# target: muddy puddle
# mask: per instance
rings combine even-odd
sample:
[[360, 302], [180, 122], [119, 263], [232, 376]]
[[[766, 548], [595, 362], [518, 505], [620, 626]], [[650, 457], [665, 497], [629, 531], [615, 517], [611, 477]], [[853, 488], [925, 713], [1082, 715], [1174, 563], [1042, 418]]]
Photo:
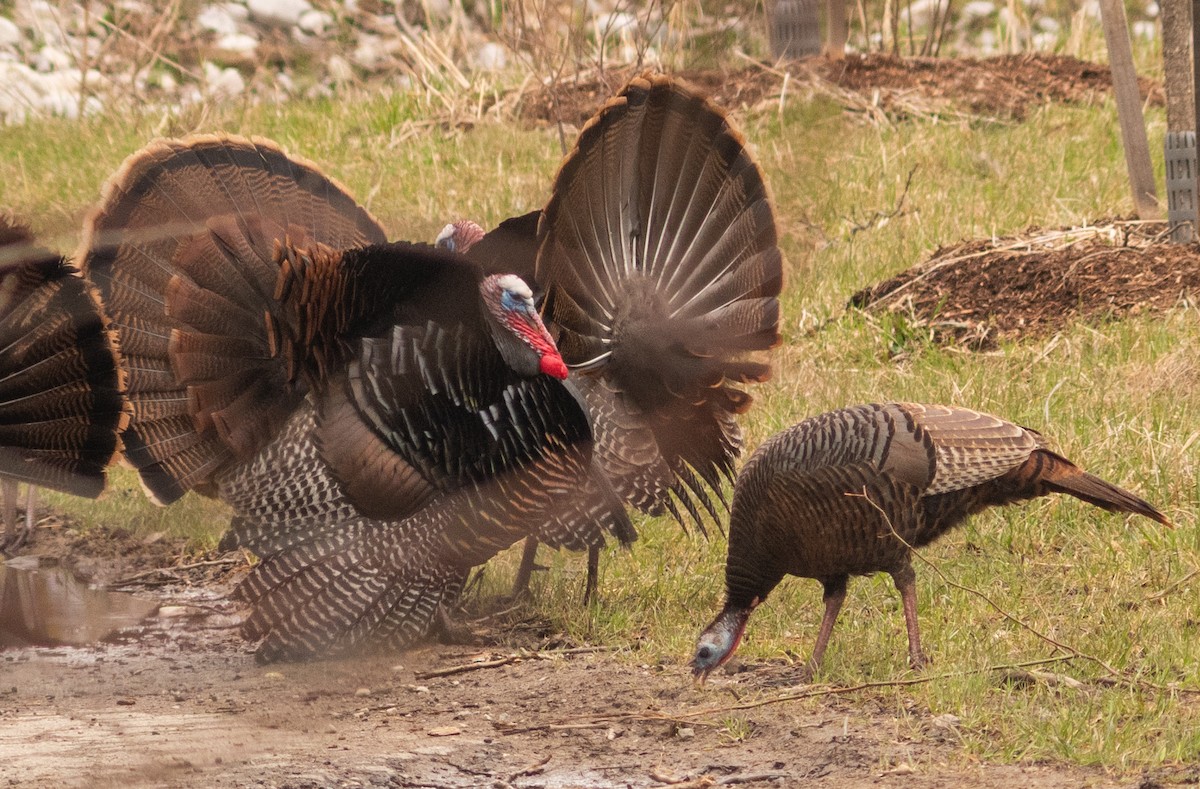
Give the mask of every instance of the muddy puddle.
[[116, 636], [127, 629], [135, 627], [158, 610], [158, 603], [131, 594], [91, 588], [64, 567], [44, 564], [35, 557], [22, 557], [0, 564], [0, 650], [34, 646], [50, 647], [94, 644]]

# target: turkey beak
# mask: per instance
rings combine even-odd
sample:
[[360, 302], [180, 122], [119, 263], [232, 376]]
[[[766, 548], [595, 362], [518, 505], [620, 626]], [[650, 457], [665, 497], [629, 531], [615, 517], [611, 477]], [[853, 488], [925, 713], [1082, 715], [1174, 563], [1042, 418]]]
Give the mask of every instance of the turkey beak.
[[708, 676], [711, 672], [711, 668], [703, 668], [695, 664], [695, 660], [690, 663], [692, 668], [692, 672], [694, 684], [697, 687], [702, 687], [704, 686]]

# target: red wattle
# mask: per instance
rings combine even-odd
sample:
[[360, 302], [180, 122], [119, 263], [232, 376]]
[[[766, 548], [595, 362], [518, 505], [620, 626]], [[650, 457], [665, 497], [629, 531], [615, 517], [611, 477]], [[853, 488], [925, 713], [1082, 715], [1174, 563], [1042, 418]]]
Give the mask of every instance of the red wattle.
[[542, 356], [540, 360], [540, 371], [559, 380], [565, 380], [568, 376], [568, 369], [561, 356], [557, 353], [547, 353]]

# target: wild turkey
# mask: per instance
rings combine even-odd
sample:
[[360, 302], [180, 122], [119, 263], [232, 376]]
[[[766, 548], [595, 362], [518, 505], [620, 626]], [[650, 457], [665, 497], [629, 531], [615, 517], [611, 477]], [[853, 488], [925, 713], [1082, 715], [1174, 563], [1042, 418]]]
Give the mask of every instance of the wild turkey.
[[[93, 290], [63, 258], [35, 245], [29, 229], [8, 216], [0, 213], [0, 488], [4, 492], [6, 529], [0, 548], [9, 553], [23, 546], [32, 534], [36, 485], [93, 498], [104, 488], [106, 467], [118, 448], [118, 434], [126, 416], [113, 337], [106, 326]], [[18, 525], [16, 517], [17, 486], [21, 481], [29, 484], [24, 527]]]
[[[386, 242], [377, 222], [313, 164], [286, 155], [269, 141], [199, 135], [180, 141], [158, 141], [130, 157], [106, 187], [102, 203], [87, 223], [81, 256], [120, 334], [133, 417], [123, 436], [126, 454], [154, 499], [165, 504], [191, 489], [218, 495], [237, 513], [224, 545], [245, 547], [263, 558], [238, 590], [254, 609], [243, 627], [265, 660], [338, 653], [368, 644], [403, 647], [428, 631], [439, 607], [454, 601], [468, 570], [529, 534], [548, 534], [564, 547], [589, 548], [609, 534], [628, 541], [633, 528], [601, 462], [593, 454], [592, 427], [522, 280], [436, 248]], [[538, 279], [559, 305], [553, 314], [574, 354], [583, 361], [597, 342], [613, 347], [611, 368], [636, 377], [652, 373], [670, 392], [633, 387], [637, 403], [682, 398], [684, 419], [710, 408], [727, 415], [708, 431], [730, 446], [730, 414], [749, 402], [733, 383], [766, 376], [766, 365], [740, 361], [743, 350], [773, 339], [779, 261], [773, 231], [747, 233], [752, 218], [771, 215], [757, 200], [762, 183], [722, 118], [701, 100], [660, 80], [632, 85], [586, 128], [561, 174], [547, 217], [561, 216], [559, 190], [571, 189], [569, 204], [587, 205], [613, 184], [595, 175], [594, 150], [642, 151], [633, 162], [663, 181], [624, 178], [622, 237], [612, 237], [602, 215], [586, 217], [606, 255], [564, 262], [564, 251], [580, 246], [571, 221], [547, 222], [539, 233]], [[665, 337], [588, 335], [607, 329], [628, 278], [650, 303], [669, 305], [674, 313], [652, 328]], [[621, 270], [602, 268], [649, 230], [664, 232], [665, 222], [696, 252], [667, 256], [653, 246]], [[690, 211], [648, 198], [655, 186], [692, 189], [715, 178], [718, 190], [695, 199], [725, 209]], [[665, 161], [702, 167], [688, 177], [654, 169]], [[680, 453], [707, 480], [721, 464]], [[623, 355], [646, 349], [678, 357], [630, 363]], [[764, 330], [752, 320], [761, 313], [773, 322]], [[754, 246], [762, 236], [773, 242], [764, 253]], [[572, 180], [586, 160], [586, 180]], [[577, 292], [580, 283], [606, 291]]]
[[958, 407], [894, 403], [854, 406], [813, 417], [771, 437], [754, 452], [739, 475], [733, 496], [726, 575], [726, 601], [723, 610], [700, 636], [691, 665], [700, 679], [729, 659], [742, 637], [748, 618], [786, 574], [815, 579], [823, 583], [825, 609], [813, 653], [804, 671], [807, 678], [819, 666], [846, 593], [849, 576], [889, 572], [901, 594], [908, 635], [910, 663], [918, 668], [927, 662], [920, 645], [910, 548], [926, 545], [972, 514], [988, 507], [1063, 492], [1109, 511], [1139, 514], [1169, 526], [1167, 518], [1145, 501], [1086, 472], [1048, 449], [1040, 434], [989, 415]]
[[[644, 75], [633, 83], [584, 128], [574, 151], [563, 164], [547, 208], [507, 220], [482, 238], [473, 222], [457, 222], [443, 229], [438, 242], [463, 252], [489, 270], [512, 265], [544, 296], [544, 316], [574, 374], [570, 380], [586, 406], [596, 440], [596, 459], [612, 487], [628, 503], [651, 515], [671, 514], [683, 525], [690, 520], [703, 530], [705, 514], [717, 521], [722, 480], [730, 477], [743, 441], [735, 416], [749, 408], [751, 398], [734, 384], [766, 380], [770, 366], [747, 355], [767, 350], [778, 342], [778, 296], [782, 282], [782, 265], [771, 206], [760, 172], [722, 112], [696, 93], [664, 77]], [[555, 548], [578, 545], [579, 524], [547, 523], [535, 536]], [[591, 539], [585, 602], [595, 589], [599, 542]], [[520, 592], [527, 583], [537, 542], [529, 541], [515, 587]]]

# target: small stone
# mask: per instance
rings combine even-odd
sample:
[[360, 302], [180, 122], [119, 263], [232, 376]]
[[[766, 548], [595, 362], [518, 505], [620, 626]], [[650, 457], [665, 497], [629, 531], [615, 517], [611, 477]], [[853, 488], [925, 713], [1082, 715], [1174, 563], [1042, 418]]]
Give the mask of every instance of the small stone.
[[685, 740], [695, 738], [695, 730], [691, 727], [682, 727], [676, 730], [676, 735], [679, 739], [683, 739]]
[[44, 46], [35, 57], [33, 63], [35, 69], [41, 72], [46, 72], [63, 69], [70, 67], [72, 63], [72, 59], [68, 54], [57, 48], [50, 46]]
[[473, 60], [477, 69], [491, 72], [502, 70], [507, 64], [507, 55], [504, 47], [496, 42], [486, 42], [475, 51]]
[[207, 81], [207, 92], [215, 98], [235, 98], [245, 91], [245, 83], [240, 73], [234, 68], [221, 68], [207, 61], [204, 65], [205, 76]]
[[196, 17], [196, 22], [202, 30], [224, 35], [231, 35], [239, 32], [239, 21], [230, 7], [236, 4], [228, 3], [207, 6], [200, 10]]
[[371, 689], [365, 687], [361, 687], [356, 690], [354, 695], [357, 697], [368, 697], [372, 695]]
[[996, 5], [988, 0], [972, 0], [962, 7], [961, 16], [962, 20], [980, 19], [987, 18], [996, 12]]
[[351, 61], [356, 65], [368, 71], [373, 71], [379, 67], [387, 57], [386, 47], [378, 36], [364, 35], [360, 37], [358, 45], [351, 54]]
[[461, 734], [461, 728], [454, 726], [444, 726], [433, 728], [427, 731], [427, 735], [435, 737], [454, 736]]
[[20, 29], [10, 20], [0, 16], [0, 47], [14, 47], [22, 41], [22, 35]]
[[930, 722], [935, 727], [946, 729], [957, 729], [961, 723], [961, 717], [950, 713], [945, 713], [933, 717]]
[[286, 27], [297, 26], [302, 15], [312, 10], [311, 4], [306, 0], [248, 0], [246, 4], [250, 15], [254, 20], [264, 24]]
[[315, 10], [308, 10], [300, 16], [297, 24], [300, 30], [311, 35], [317, 36], [322, 35], [332, 26], [334, 21], [332, 16], [326, 12]]
[[242, 33], [232, 33], [221, 35], [215, 42], [215, 46], [219, 49], [226, 52], [247, 55], [253, 54], [257, 49], [259, 43], [258, 39], [251, 35]]
[[282, 681], [286, 678], [281, 672], [275, 671], [269, 671], [264, 674], [264, 679], [271, 681]]
[[158, 612], [159, 618], [180, 618], [189, 616], [194, 614], [194, 610], [187, 606], [179, 605], [166, 605], [159, 607]]

